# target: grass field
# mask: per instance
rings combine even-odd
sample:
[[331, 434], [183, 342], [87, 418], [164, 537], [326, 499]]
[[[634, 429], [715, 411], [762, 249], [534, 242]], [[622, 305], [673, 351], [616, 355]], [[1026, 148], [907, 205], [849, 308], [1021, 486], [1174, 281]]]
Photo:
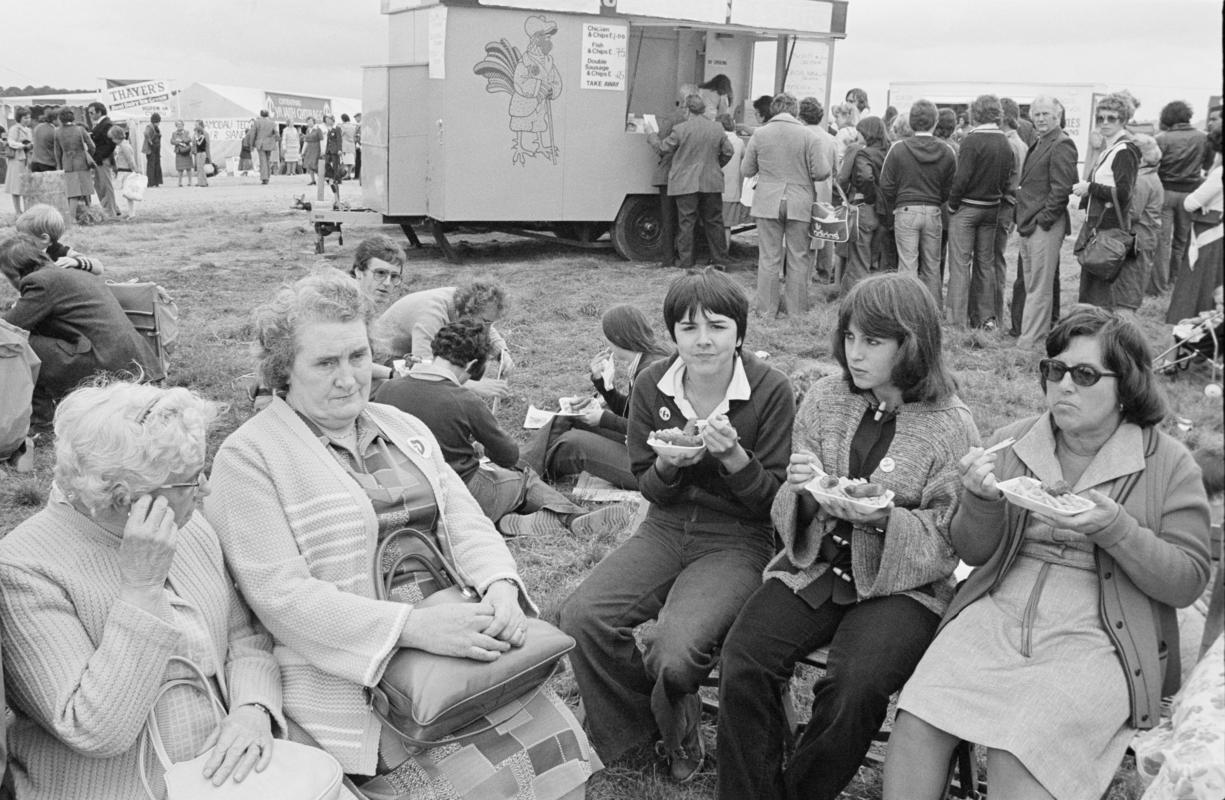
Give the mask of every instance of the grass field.
[[[136, 220], [72, 229], [64, 239], [82, 252], [103, 259], [109, 278], [154, 280], [167, 288], [181, 307], [181, 333], [170, 381], [229, 403], [229, 409], [210, 439], [210, 452], [249, 415], [244, 389], [251, 375], [248, 313], [278, 285], [322, 266], [347, 267], [359, 240], [376, 231], [399, 237], [399, 228], [346, 228], [344, 246], [329, 236], [323, 256], [314, 253], [314, 235], [304, 212], [290, 210], [293, 196], [306, 191], [303, 177], [274, 177], [270, 186], [261, 186], [256, 178], [220, 178], [205, 189], [166, 187], [150, 190]], [[557, 396], [589, 391], [586, 367], [592, 353], [603, 347], [599, 317], [613, 303], [634, 302], [662, 327], [661, 299], [676, 272], [619, 260], [611, 251], [594, 253], [500, 235], [455, 236], [464, 262], [447, 263], [435, 247], [410, 251], [404, 291], [451, 285], [482, 275], [506, 285], [513, 303], [499, 327], [510, 343], [518, 368], [512, 379], [514, 394], [497, 412], [502, 426], [526, 441], [521, 425], [528, 403], [555, 407]], [[1035, 357], [1018, 353], [1003, 334], [957, 331], [946, 338], [946, 351], [982, 434], [1041, 409]], [[562, 537], [511, 541], [522, 572], [547, 618], [555, 619], [558, 604], [616, 542], [611, 540], [582, 542]], [[819, 302], [803, 319], [750, 319], [746, 347], [770, 353], [770, 361], [795, 378], [799, 389], [829, 355], [828, 341], [835, 315], [834, 302]], [[1166, 429], [1192, 446], [1222, 442], [1222, 404], [1203, 395], [1204, 376], [1192, 371], [1166, 383], [1173, 413]], [[591, 798], [654, 798], [676, 800], [714, 797], [713, 772], [677, 789], [658, 777], [647, 761], [597, 777], [588, 793]], [[46, 447], [37, 450], [35, 473], [25, 477], [0, 467], [0, 536], [42, 505], [51, 479], [52, 455]], [[754, 285], [755, 240], [751, 234], [736, 238], [732, 275], [751, 293]], [[1139, 319], [1156, 350], [1168, 345], [1169, 328], [1159, 321], [1165, 309], [1148, 302]], [[867, 767], [845, 796], [869, 800], [879, 797], [878, 775]], [[1064, 248], [1063, 306], [1075, 301], [1070, 238]], [[1108, 797], [1139, 797], [1133, 773], [1125, 767]], [[0, 217], [0, 238], [11, 232], [12, 212]], [[8, 284], [0, 287], [0, 306], [15, 295]], [[569, 690], [569, 677], [562, 677], [558, 688]]]

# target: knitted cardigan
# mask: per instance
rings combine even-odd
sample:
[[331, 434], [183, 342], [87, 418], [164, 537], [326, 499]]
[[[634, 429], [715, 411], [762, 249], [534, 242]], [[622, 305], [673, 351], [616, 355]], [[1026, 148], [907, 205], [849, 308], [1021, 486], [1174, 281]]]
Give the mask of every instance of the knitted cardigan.
[[[155, 696], [168, 674], [168, 658], [178, 651], [182, 637], [167, 607], [163, 618], [121, 600], [120, 539], [62, 501], [54, 500], [0, 541], [0, 624], [8, 699], [16, 715], [8, 732], [16, 797], [55, 800], [78, 798], [128, 800], [145, 797], [138, 773], [138, 745]], [[169, 576], [179, 595], [199, 610], [214, 647], [212, 662], [226, 667], [217, 678], [230, 707], [256, 702], [272, 711], [277, 728], [284, 731], [279, 676], [268, 635], [252, 627], [250, 617], [226, 573], [217, 536], [198, 513], [176, 535], [176, 551]], [[159, 784], [161, 769], [155, 758], [148, 758], [153, 786]], [[201, 694], [199, 712], [212, 715]]]
[[[276, 399], [224, 441], [215, 459], [205, 511], [218, 531], [227, 560], [243, 595], [274, 639], [274, 654], [281, 667], [286, 712], [337, 758], [347, 773], [374, 774], [381, 725], [370, 709], [364, 687], [377, 685], [412, 609], [408, 604], [376, 600], [373, 565], [378, 529], [376, 515], [367, 496], [294, 411], [280, 398]], [[510, 579], [521, 585], [513, 559], [500, 536], [445, 459], [431, 431], [417, 419], [389, 406], [370, 402], [364, 412], [425, 475], [439, 507], [439, 543], [464, 580], [482, 593], [495, 580]]]
[[[890, 472], [884, 459], [869, 479], [896, 493], [884, 535], [869, 527], [854, 525], [851, 538], [852, 562], [859, 600], [895, 594], [907, 595], [938, 615], [943, 613], [954, 593], [953, 572], [958, 562], [949, 539], [949, 525], [958, 506], [961, 487], [957, 461], [980, 439], [968, 408], [955, 396], [933, 403], [906, 403], [897, 410], [895, 434], [886, 456], [894, 463]], [[816, 454], [829, 475], [848, 475], [851, 443], [868, 404], [867, 395], [852, 391], [842, 375], [824, 377], [812, 387], [797, 412], [792, 451], [807, 450]], [[766, 568], [765, 578], [776, 578], [798, 592], [823, 575], [829, 565], [817, 561], [821, 541], [835, 526], [838, 520], [818, 514], [803, 530], [798, 526], [796, 493], [787, 487], [777, 493], [771, 515], [785, 547]]]

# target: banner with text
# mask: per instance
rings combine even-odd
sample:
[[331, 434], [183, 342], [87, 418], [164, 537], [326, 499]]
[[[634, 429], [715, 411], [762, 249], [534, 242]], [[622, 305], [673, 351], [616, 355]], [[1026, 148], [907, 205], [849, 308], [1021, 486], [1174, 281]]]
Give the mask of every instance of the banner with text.
[[107, 85], [103, 92], [102, 101], [111, 113], [119, 111], [151, 113], [155, 111], [165, 114], [169, 112], [172, 93], [167, 80], [149, 80], [126, 82], [107, 79]]
[[266, 92], [266, 108], [273, 119], [282, 122], [296, 124], [305, 124], [308, 118], [312, 117], [318, 122], [322, 120], [323, 115], [333, 113], [330, 99], [314, 97], [270, 92]]

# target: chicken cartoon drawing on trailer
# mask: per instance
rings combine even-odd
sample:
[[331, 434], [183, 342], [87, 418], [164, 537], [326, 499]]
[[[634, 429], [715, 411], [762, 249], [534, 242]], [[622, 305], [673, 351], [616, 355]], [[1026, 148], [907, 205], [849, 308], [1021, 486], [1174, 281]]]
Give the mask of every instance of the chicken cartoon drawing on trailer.
[[474, 73], [487, 79], [486, 91], [490, 93], [505, 93], [511, 96], [508, 109], [510, 130], [515, 134], [512, 140], [512, 163], [525, 167], [528, 157], [542, 156], [553, 164], [557, 164], [559, 151], [556, 145], [553, 124], [552, 103], [562, 92], [561, 75], [550, 54], [553, 47], [552, 37], [558, 30], [557, 23], [538, 14], [525, 19], [524, 30], [529, 39], [524, 53], [503, 38], [485, 45], [486, 57], [474, 66]]

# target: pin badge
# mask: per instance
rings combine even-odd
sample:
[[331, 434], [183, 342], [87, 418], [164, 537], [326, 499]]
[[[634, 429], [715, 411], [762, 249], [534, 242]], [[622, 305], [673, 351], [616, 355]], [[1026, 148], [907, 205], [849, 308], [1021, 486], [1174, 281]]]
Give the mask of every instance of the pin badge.
[[881, 460], [879, 466], [880, 470], [885, 473], [892, 473], [896, 467], [896, 462], [890, 457], [886, 457]]
[[666, 421], [670, 420], [671, 416], [670, 410], [666, 407], [660, 407], [659, 411], [659, 415], [660, 419]]

